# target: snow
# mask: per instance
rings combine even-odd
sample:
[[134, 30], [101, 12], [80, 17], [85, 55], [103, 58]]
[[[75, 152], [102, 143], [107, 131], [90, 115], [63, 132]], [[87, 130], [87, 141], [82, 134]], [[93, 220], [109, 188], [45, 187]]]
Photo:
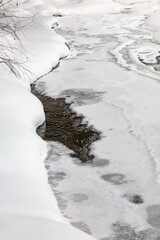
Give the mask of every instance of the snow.
[[159, 11], [155, 11], [147, 20], [146, 23], [146, 27], [150, 30], [153, 35], [153, 41], [160, 43], [160, 24], [159, 26], [160, 18], [160, 10], [157, 10]]
[[84, 0], [80, 1], [62, 0], [57, 0], [51, 1], [53, 0], [46, 0], [50, 2], [50, 3], [53, 2], [56, 7], [56, 8], [60, 9], [61, 13], [65, 15], [72, 14], [83, 14], [90, 13], [105, 12], [109, 13], [110, 12], [119, 12], [121, 9], [122, 8], [120, 4], [115, 2], [111, 0]]
[[148, 5], [148, 3], [151, 4], [159, 3], [159, 0], [116, 0], [114, 1], [124, 5], [130, 5], [143, 4], [143, 5], [147, 3]]
[[[47, 174], [44, 164], [44, 159], [46, 158], [48, 150], [47, 143], [42, 140], [36, 133], [36, 128], [43, 123], [45, 119], [43, 107], [41, 103], [30, 91], [29, 85], [38, 78], [48, 73], [52, 68], [56, 66], [60, 59], [68, 55], [69, 51], [65, 44], [65, 40], [53, 31], [51, 27], [57, 20], [52, 16], [54, 8], [51, 10], [50, 5], [45, 5], [43, 1], [26, 1], [16, 13], [19, 16], [24, 16], [21, 20], [21, 24], [26, 26], [19, 34], [23, 47], [22, 51], [15, 52], [15, 57], [25, 62], [25, 67], [29, 72], [22, 71], [19, 78], [15, 77], [5, 66], [0, 65], [0, 110], [1, 114], [0, 125], [1, 134], [0, 139], [1, 146], [0, 151], [0, 187], [1, 191], [0, 204], [0, 239], [7, 240], [33, 240], [37, 239], [42, 240], [56, 239], [63, 240], [92, 240], [93, 238], [70, 225], [68, 220], [65, 219], [60, 212], [55, 198], [48, 183]], [[13, 47], [19, 46], [18, 40], [8, 37]], [[28, 22], [31, 17], [32, 15], [32, 21]], [[42, 9], [39, 4], [43, 5]], [[34, 7], [37, 3], [38, 7]]]
[[[159, 9], [159, 1], [125, 0], [86, 0], [82, 1], [56, 0], [27, 0], [18, 2], [17, 15], [22, 17], [21, 22], [25, 27], [19, 34], [23, 46], [22, 53], [16, 53], [16, 57], [24, 62], [24, 66], [30, 71], [26, 73], [21, 72], [21, 77], [17, 78], [10, 72], [0, 67], [1, 78], [0, 85], [0, 110], [1, 114], [0, 125], [1, 130], [0, 141], [0, 187], [1, 191], [0, 204], [0, 239], [7, 240], [45, 240], [55, 239], [62, 240], [92, 240], [92, 237], [72, 227], [69, 222], [98, 239], [121, 239], [114, 236], [113, 224], [127, 224], [136, 232], [149, 230], [151, 234], [146, 239], [152, 240], [159, 237], [159, 221], [157, 215], [159, 216], [160, 189], [159, 138], [160, 133], [159, 116], [160, 92], [159, 79], [158, 64], [153, 65], [159, 53], [159, 12], [153, 12]], [[49, 176], [55, 175], [50, 188], [44, 163], [48, 150], [48, 145], [36, 133], [36, 128], [44, 122], [45, 118], [42, 104], [35, 96], [30, 93], [30, 84], [37, 80], [37, 88], [44, 84], [44, 93], [50, 97], [64, 96], [66, 90], [71, 90], [74, 94], [83, 92], [97, 96], [101, 93], [99, 100], [90, 98], [88, 102], [81, 98], [81, 104], [77, 101], [74, 106], [74, 110], [83, 115], [87, 121], [103, 133], [103, 138], [92, 146], [92, 150], [96, 157], [95, 161], [91, 164], [81, 164], [77, 159], [73, 159], [68, 155], [70, 151], [60, 144], [53, 142], [48, 143], [53, 152], [47, 156], [46, 163], [49, 167]], [[133, 204], [130, 200], [133, 195], [140, 195], [145, 203], [142, 204]], [[62, 182], [56, 178], [56, 173], [63, 171], [66, 175]], [[49, 73], [57, 64], [59, 60], [65, 57], [69, 55], [53, 73]], [[71, 47], [71, 54], [65, 44], [65, 39], [59, 35], [64, 35]], [[59, 11], [66, 16], [61, 19], [54, 17]], [[19, 46], [17, 40], [9, 38], [14, 46]], [[64, 218], [60, 212], [60, 209], [69, 219]], [[153, 212], [148, 210], [153, 207], [157, 208]], [[156, 43], [152, 41], [152, 32]], [[151, 214], [155, 215], [155, 223]]]
[[[82, 164], [76, 159], [72, 159], [69, 155], [69, 150], [57, 143], [49, 143], [52, 151], [46, 162], [52, 180], [51, 184], [59, 202], [62, 212], [69, 217], [72, 223], [87, 232], [91, 233], [97, 239], [141, 239], [138, 234], [143, 233], [147, 240], [156, 240], [159, 236], [159, 212], [158, 208], [160, 199], [160, 166], [159, 161], [160, 155], [159, 146], [160, 127], [159, 123], [160, 113], [159, 107], [160, 101], [159, 71], [155, 70], [160, 64], [152, 65], [159, 54], [159, 45], [152, 41], [152, 34], [146, 27], [146, 19], [159, 7], [156, 1], [141, 1], [135, 6], [132, 1], [129, 7], [124, 4], [121, 12], [114, 14], [110, 12], [106, 13], [99, 12], [95, 14], [89, 10], [88, 14], [71, 14], [67, 7], [68, 14], [61, 19], [56, 31], [64, 36], [71, 48], [71, 54], [66, 60], [62, 61], [60, 67], [40, 80], [36, 85], [45, 94], [52, 97], [65, 97], [76, 102], [72, 106], [75, 111], [85, 116], [85, 121], [102, 132], [102, 139], [92, 145], [92, 151], [96, 157], [95, 161], [91, 164]], [[113, 228], [114, 224], [127, 225], [135, 232], [127, 238], [120, 233], [116, 238]], [[139, 195], [143, 200], [143, 204], [136, 204], [130, 201], [131, 197]], [[62, 181], [54, 176], [61, 171], [65, 176]], [[153, 205], [156, 209], [151, 217], [148, 210]], [[83, 100], [83, 93], [88, 94], [89, 101]], [[101, 93], [101, 97], [97, 101], [93, 96]], [[68, 97], [67, 91], [71, 93], [71, 98]]]

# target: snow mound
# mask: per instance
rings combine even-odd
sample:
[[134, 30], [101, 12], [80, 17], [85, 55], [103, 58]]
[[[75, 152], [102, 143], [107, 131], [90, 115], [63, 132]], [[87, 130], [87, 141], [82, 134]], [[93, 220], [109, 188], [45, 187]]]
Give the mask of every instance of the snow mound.
[[[44, 5], [44, 2], [39, 0], [33, 1], [26, 1], [21, 5], [21, 9], [18, 9], [17, 14], [24, 17], [21, 20], [26, 27], [19, 34], [24, 50], [24, 54], [20, 51], [15, 53], [16, 58], [23, 59], [25, 66], [29, 71], [26, 75], [24, 71], [19, 79], [10, 72], [5, 70], [1, 64], [0, 69], [0, 110], [1, 114], [0, 123], [0, 129], [1, 133], [0, 138], [0, 187], [1, 191], [0, 204], [0, 239], [7, 240], [49, 240], [53, 239], [62, 240], [93, 240], [93, 238], [71, 226], [60, 212], [55, 198], [48, 183], [47, 173], [43, 163], [48, 151], [47, 145], [36, 133], [37, 127], [43, 123], [45, 119], [42, 103], [31, 93], [29, 87], [30, 83], [35, 81], [38, 78], [47, 73], [58, 63], [59, 59], [68, 55], [69, 51], [65, 44], [65, 40], [54, 32], [51, 28], [56, 21], [52, 14], [55, 9], [50, 7], [48, 4]], [[18, 43], [16, 39], [10, 37], [10, 42], [13, 47], [17, 47]], [[32, 21], [28, 23], [28, 17], [32, 16]]]

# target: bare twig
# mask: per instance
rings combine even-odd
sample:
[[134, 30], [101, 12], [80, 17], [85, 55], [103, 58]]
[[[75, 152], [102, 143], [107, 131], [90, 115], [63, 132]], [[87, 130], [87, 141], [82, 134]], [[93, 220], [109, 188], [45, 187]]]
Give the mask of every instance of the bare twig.
[[9, 70], [17, 76], [20, 76], [25, 73], [26, 74], [32, 74], [26, 69], [25, 64], [25, 62], [21, 60], [22, 61], [18, 60], [23, 54], [23, 59], [25, 55], [25, 52], [22, 45], [21, 41], [19, 37], [18, 32], [22, 30], [24, 27], [21, 22], [21, 18], [20, 18], [16, 16], [16, 12], [17, 4], [12, 0], [0, 0], [0, 64], [2, 64], [2, 66], [6, 66]]

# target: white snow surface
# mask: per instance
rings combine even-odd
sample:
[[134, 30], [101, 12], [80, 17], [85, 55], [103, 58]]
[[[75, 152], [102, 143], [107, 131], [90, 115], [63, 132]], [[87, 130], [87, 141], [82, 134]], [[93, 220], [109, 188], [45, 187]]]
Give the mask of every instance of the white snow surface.
[[[16, 14], [23, 17], [21, 20], [23, 24], [27, 23], [25, 28], [19, 34], [23, 47], [24, 55], [19, 52], [15, 52], [15, 57], [25, 62], [25, 66], [30, 72], [21, 72], [21, 77], [17, 78], [4, 66], [0, 65], [0, 110], [1, 114], [0, 123], [0, 129], [1, 133], [0, 138], [0, 211], [0, 239], [7, 240], [49, 240], [53, 239], [62, 240], [92, 240], [93, 238], [70, 225], [60, 212], [55, 198], [48, 183], [47, 174], [44, 164], [44, 160], [47, 154], [48, 150], [47, 144], [36, 134], [36, 128], [44, 122], [45, 118], [42, 104], [35, 96], [31, 94], [29, 85], [39, 77], [47, 73], [58, 63], [59, 59], [64, 57], [70, 52], [65, 44], [65, 40], [54, 32], [51, 27], [56, 21], [54, 15], [55, 9], [41, 1], [26, 1], [21, 8], [17, 8]], [[8, 37], [13, 47], [19, 46], [17, 40], [13, 39], [9, 36], [5, 36]], [[39, 6], [35, 7], [36, 3]]]
[[153, 36], [153, 41], [158, 42], [156, 43], [160, 43], [160, 23], [159, 25], [160, 19], [160, 10], [157, 10], [159, 11], [155, 11], [147, 20], [146, 23], [146, 27], [152, 32]]
[[[90, 99], [82, 104], [75, 105], [75, 110], [85, 115], [87, 121], [103, 133], [103, 138], [92, 147], [98, 165], [82, 166], [78, 160], [73, 161], [68, 154], [69, 150], [56, 143], [49, 143], [54, 152], [46, 161], [52, 173], [65, 172], [67, 177], [62, 182], [53, 182], [52, 188], [59, 200], [59, 206], [64, 215], [69, 217], [71, 222], [83, 230], [90, 233], [98, 239], [105, 240], [113, 236], [113, 223], [126, 223], [138, 231], [150, 229], [146, 236], [145, 240], [158, 239], [159, 223], [153, 221], [147, 211], [148, 207], [158, 206], [155, 211], [159, 215], [160, 189], [159, 138], [160, 130], [159, 123], [160, 113], [159, 106], [160, 102], [159, 98], [160, 94], [159, 79], [158, 64], [153, 64], [159, 53], [159, 44], [151, 42], [152, 36], [148, 28], [152, 30], [155, 42], [159, 42], [159, 33], [157, 35], [159, 12], [154, 13], [146, 22], [147, 30], [143, 27], [146, 17], [159, 8], [159, 1], [128, 0], [86, 0], [82, 1], [56, 0], [20, 0], [16, 15], [22, 16], [22, 24], [28, 23], [19, 35], [24, 47], [23, 54], [16, 53], [16, 57], [25, 61], [25, 66], [30, 72], [22, 73], [20, 78], [17, 78], [0, 66], [0, 109], [1, 113], [0, 126], [1, 130], [0, 141], [1, 145], [0, 152], [0, 239], [5, 240], [92, 240], [92, 237], [72, 227], [67, 219], [63, 217], [57, 205], [57, 201], [54, 196], [48, 183], [44, 162], [48, 149], [47, 145], [36, 133], [36, 129], [45, 119], [43, 107], [39, 100], [31, 94], [29, 85], [39, 78], [44, 76], [40, 81], [46, 84], [45, 94], [52, 96], [62, 96], [64, 91], [69, 90], [96, 94], [103, 92], [102, 99], [96, 102]], [[56, 27], [58, 20], [54, 15], [60, 12], [66, 16], [60, 21], [57, 31], [65, 36], [71, 45], [71, 54], [56, 71], [45, 76], [58, 63], [59, 59], [66, 57], [69, 53], [64, 38], [53, 31], [50, 27]], [[137, 205], [132, 203], [127, 199], [135, 194], [142, 196], [144, 203]], [[111, 175], [110, 181], [103, 179], [102, 175]], [[14, 47], [18, 45], [16, 39], [10, 39]], [[110, 238], [116, 240], [121, 238]]]

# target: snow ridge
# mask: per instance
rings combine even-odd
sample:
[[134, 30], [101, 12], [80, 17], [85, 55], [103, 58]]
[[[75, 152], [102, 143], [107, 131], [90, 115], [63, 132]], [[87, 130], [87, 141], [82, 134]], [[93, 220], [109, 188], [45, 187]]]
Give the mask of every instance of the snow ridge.
[[[44, 122], [45, 118], [42, 104], [30, 91], [29, 85], [38, 78], [51, 70], [58, 63], [59, 59], [67, 55], [69, 51], [65, 44], [65, 40], [54, 32], [51, 27], [57, 20], [53, 15], [54, 8], [50, 5], [42, 3], [43, 1], [38, 0], [36, 1], [27, 1], [23, 2], [17, 12], [18, 16], [32, 17], [32, 22], [26, 25], [26, 28], [20, 34], [20, 38], [26, 51], [23, 57], [26, 63], [25, 66], [32, 74], [27, 75], [23, 74], [20, 79], [16, 78], [13, 74], [5, 70], [0, 66], [1, 79], [0, 84], [0, 109], [1, 113], [0, 126], [1, 133], [0, 138], [1, 147], [0, 150], [0, 187], [1, 191], [0, 204], [0, 239], [7, 240], [36, 240], [49, 240], [53, 239], [62, 240], [93, 240], [93, 238], [71, 226], [65, 218], [61, 215], [55, 198], [48, 183], [47, 174], [44, 165], [44, 160], [47, 154], [47, 145], [36, 133], [36, 128]], [[17, 43], [15, 39], [10, 39], [11, 42], [15, 47]], [[22, 19], [27, 22], [27, 17]]]

